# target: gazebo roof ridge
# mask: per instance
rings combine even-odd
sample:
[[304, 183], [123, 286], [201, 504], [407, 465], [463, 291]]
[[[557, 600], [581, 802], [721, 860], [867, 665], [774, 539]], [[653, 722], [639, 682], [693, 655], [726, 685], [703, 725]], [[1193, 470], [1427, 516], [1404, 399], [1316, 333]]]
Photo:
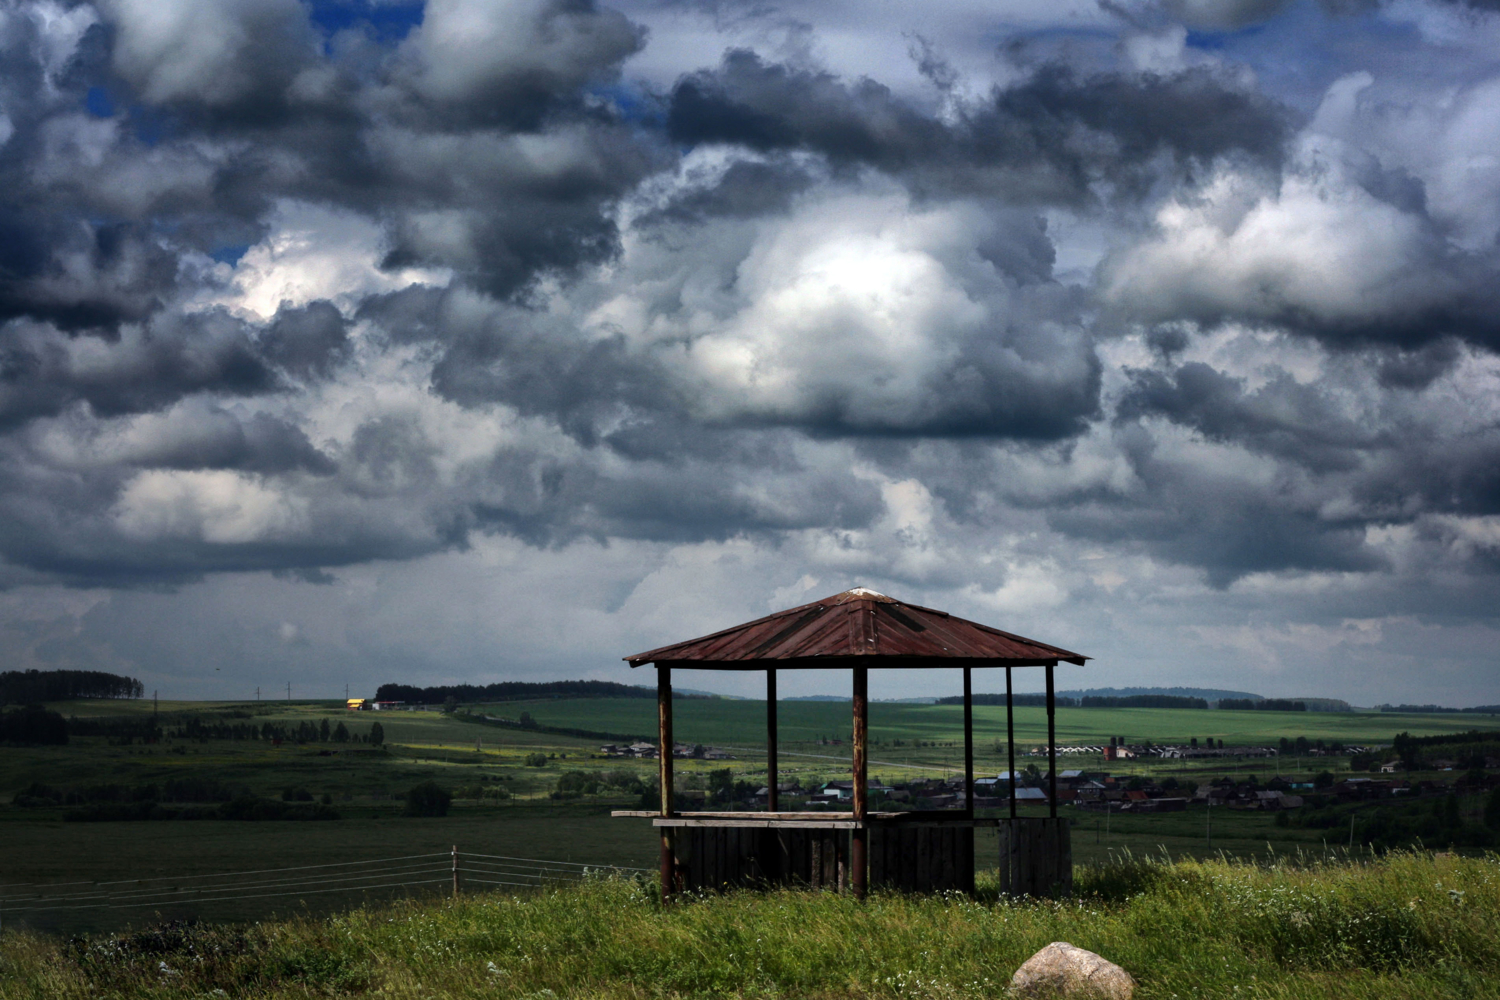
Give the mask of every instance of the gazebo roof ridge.
[[921, 667], [952, 666], [1051, 666], [1063, 661], [1082, 665], [1089, 658], [1065, 649], [891, 597], [868, 588], [859, 587], [689, 640], [679, 642], [623, 658], [633, 667], [662, 662], [708, 669], [757, 669], [791, 667], [883, 666]]

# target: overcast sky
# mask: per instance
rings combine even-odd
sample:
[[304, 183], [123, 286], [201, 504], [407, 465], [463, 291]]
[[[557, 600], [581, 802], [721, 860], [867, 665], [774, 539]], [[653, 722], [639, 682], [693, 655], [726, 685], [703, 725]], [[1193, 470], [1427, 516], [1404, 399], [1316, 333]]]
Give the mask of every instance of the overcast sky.
[[[860, 585], [1086, 653], [1094, 662], [1061, 672], [1062, 687], [1188, 685], [1377, 702], [1500, 703], [1500, 12], [1494, 2], [877, 2], [846, 0], [428, 0], [0, 0], [0, 668], [92, 668], [131, 674], [169, 698], [369, 694], [377, 684], [588, 678], [654, 683], [618, 658]], [[884, 676], [876, 696], [946, 694], [954, 679]], [[760, 681], [723, 674], [683, 678], [691, 686], [749, 694]], [[842, 690], [841, 677], [785, 678], [786, 695]]]

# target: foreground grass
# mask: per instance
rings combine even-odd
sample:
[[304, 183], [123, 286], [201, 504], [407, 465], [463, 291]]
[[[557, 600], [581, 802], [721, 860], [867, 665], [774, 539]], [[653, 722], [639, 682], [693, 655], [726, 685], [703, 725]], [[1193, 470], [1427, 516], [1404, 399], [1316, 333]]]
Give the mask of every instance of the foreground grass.
[[310, 996], [593, 998], [745, 997], [904, 998], [1002, 996], [1013, 969], [1048, 941], [1066, 939], [1125, 966], [1140, 982], [1139, 997], [1334, 998], [1471, 998], [1500, 996], [1500, 859], [1398, 854], [1365, 863], [1259, 866], [1227, 862], [1119, 863], [1080, 871], [1078, 899], [1057, 903], [884, 895], [862, 905], [838, 896], [804, 892], [740, 893], [658, 909], [650, 884], [610, 878], [523, 897], [492, 895], [362, 910], [322, 920], [306, 919], [236, 928], [195, 927], [68, 941], [8, 931], [0, 941], [0, 998]]

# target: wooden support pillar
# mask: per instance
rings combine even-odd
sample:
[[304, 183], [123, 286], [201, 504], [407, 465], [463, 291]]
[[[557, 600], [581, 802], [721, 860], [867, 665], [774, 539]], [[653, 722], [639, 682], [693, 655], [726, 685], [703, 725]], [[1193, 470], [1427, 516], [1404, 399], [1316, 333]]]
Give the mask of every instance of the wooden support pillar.
[[1014, 740], [1012, 669], [1008, 664], [1005, 668], [1006, 680], [1007, 737], [1008, 761], [1009, 797], [1009, 817], [1014, 820], [1017, 816]]
[[963, 708], [965, 783], [965, 808], [969, 818], [974, 818], [974, 758], [973, 735], [973, 701], [971, 668], [965, 667], [963, 671]]
[[868, 670], [864, 667], [854, 667], [853, 672], [853, 786], [852, 793], [853, 815], [858, 824], [851, 832], [850, 871], [850, 886], [856, 899], [864, 899], [867, 892], [868, 864], [868, 829], [864, 824], [867, 818], [867, 790]]
[[768, 734], [767, 773], [768, 811], [779, 812], [778, 774], [777, 689], [777, 674], [775, 668], [768, 668], [767, 673], [767, 728]]
[[1054, 665], [1045, 666], [1049, 775], [1049, 816], [1054, 819], [1057, 817], [1057, 774], [1056, 751]]
[[[674, 745], [672, 718], [672, 693], [669, 667], [658, 664], [659, 779], [660, 789], [660, 815], [669, 818], [673, 813], [673, 775], [672, 752]], [[660, 861], [661, 897], [664, 905], [674, 890], [675, 871], [674, 831], [672, 827], [661, 827]]]

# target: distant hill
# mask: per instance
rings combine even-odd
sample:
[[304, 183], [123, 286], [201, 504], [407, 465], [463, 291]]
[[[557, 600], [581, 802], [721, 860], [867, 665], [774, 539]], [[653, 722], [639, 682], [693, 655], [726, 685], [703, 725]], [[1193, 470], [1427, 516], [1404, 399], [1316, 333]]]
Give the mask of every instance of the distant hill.
[[[1161, 695], [1185, 698], [1200, 698], [1212, 703], [1226, 698], [1239, 699], [1262, 700], [1263, 696], [1253, 693], [1220, 689], [1209, 689], [1190, 687], [1129, 687], [1121, 688], [1107, 687], [1081, 690], [1058, 691], [1057, 695], [1080, 700], [1086, 697], [1102, 697], [1111, 698]], [[1306, 701], [1310, 699], [1298, 699]]]

